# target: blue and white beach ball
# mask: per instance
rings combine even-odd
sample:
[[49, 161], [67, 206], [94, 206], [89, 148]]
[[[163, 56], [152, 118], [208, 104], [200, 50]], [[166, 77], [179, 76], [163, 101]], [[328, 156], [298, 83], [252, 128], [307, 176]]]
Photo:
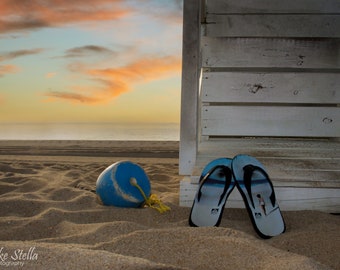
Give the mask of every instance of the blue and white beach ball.
[[142, 206], [145, 200], [141, 192], [137, 187], [132, 185], [132, 183], [137, 183], [148, 198], [151, 192], [151, 187], [149, 179], [143, 169], [137, 164], [127, 161], [121, 161], [113, 164], [104, 170], [99, 176], [96, 183], [96, 192], [104, 205], [111, 205], [119, 207], [134, 207], [136, 208]]

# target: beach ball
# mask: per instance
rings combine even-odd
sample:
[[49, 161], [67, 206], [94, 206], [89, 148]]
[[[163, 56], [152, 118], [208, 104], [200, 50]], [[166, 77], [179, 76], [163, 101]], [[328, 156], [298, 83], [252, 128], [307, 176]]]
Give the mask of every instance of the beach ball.
[[[145, 200], [142, 191], [146, 197], [149, 197], [151, 192], [151, 186], [148, 177], [142, 168], [138, 165], [129, 161], [119, 161], [106, 168], [99, 176], [96, 183], [96, 192], [100, 199], [104, 205], [110, 205], [120, 207], [141, 207]], [[140, 187], [138, 188], [132, 184], [136, 184]]]

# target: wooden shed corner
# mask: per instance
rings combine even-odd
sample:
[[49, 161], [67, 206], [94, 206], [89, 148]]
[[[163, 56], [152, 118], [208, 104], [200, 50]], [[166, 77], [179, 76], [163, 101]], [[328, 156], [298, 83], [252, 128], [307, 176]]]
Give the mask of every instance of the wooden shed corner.
[[[222, 157], [232, 158], [238, 154], [246, 154], [256, 157], [265, 165], [272, 180], [279, 203], [282, 210], [318, 210], [328, 212], [340, 212], [340, 45], [340, 0], [289, 0], [285, 1], [273, 0], [244, 1], [226, 0], [185, 0], [184, 4], [182, 89], [181, 112], [180, 157], [179, 173], [184, 176], [180, 186], [180, 205], [191, 207], [197, 189], [200, 174], [204, 166], [211, 160]], [[227, 207], [244, 207], [241, 196], [235, 188], [228, 200]]]

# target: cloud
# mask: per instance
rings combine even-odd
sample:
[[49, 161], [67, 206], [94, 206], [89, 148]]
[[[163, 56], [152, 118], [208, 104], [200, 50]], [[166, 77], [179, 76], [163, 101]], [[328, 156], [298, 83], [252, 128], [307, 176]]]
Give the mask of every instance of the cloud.
[[49, 78], [47, 79], [55, 77], [57, 74], [56, 72], [50, 72], [46, 74], [45, 73], [45, 78]]
[[14, 73], [18, 72], [19, 70], [19, 68], [13, 65], [0, 65], [0, 77], [4, 76], [5, 74]]
[[[15, 58], [39, 53], [43, 51], [43, 49], [37, 48], [38, 49], [24, 50], [20, 50], [8, 52], [0, 54], [0, 62], [1, 62], [14, 59]], [[0, 65], [0, 77], [2, 77], [7, 74], [13, 73], [17, 73], [19, 70], [19, 68], [17, 66], [13, 65]]]
[[48, 27], [58, 27], [71, 24], [95, 21], [103, 21], [120, 19], [132, 14], [142, 14], [172, 23], [180, 23], [182, 19], [183, 0], [169, 0], [165, 1], [153, 0], [95, 0], [37, 0], [0, 0], [0, 34], [15, 32], [30, 31]]
[[0, 62], [13, 59], [18, 57], [30, 55], [37, 54], [43, 51], [44, 51], [44, 49], [38, 48], [34, 49], [28, 50], [20, 50], [4, 53], [0, 54]]
[[74, 57], [79, 57], [91, 55], [96, 54], [112, 54], [113, 52], [111, 50], [101, 46], [91, 45], [87, 45], [85, 46], [77, 47], [70, 49], [66, 51], [65, 57], [69, 58]]
[[77, 101], [81, 103], [93, 103], [97, 101], [97, 99], [90, 96], [91, 97], [88, 97], [84, 95], [75, 93], [65, 92], [52, 91], [47, 94], [48, 97], [55, 98], [63, 99], [73, 101]]
[[2, 0], [0, 3], [0, 33], [6, 33], [16, 31], [33, 30], [45, 27], [56, 27], [73, 23], [76, 23], [88, 21], [99, 21], [119, 19], [120, 18], [127, 15], [130, 11], [129, 9], [123, 7], [124, 0], [94, 0], [47, 0], [43, 1], [35, 0]]
[[106, 78], [115, 78], [122, 81], [129, 81], [138, 82], [142, 81], [144, 82], [161, 78], [180, 70], [181, 66], [181, 62], [178, 57], [170, 56], [165, 57], [153, 58], [149, 57], [140, 59], [128, 65], [122, 67], [116, 68], [107, 69], [89, 70], [87, 71], [89, 75], [98, 76], [102, 76]]
[[181, 69], [181, 59], [177, 57], [167, 56], [168, 57], [152, 58], [151, 57], [139, 59], [125, 66], [116, 68], [98, 69], [88, 69], [80, 65], [77, 66], [78, 71], [88, 76], [97, 82], [99, 86], [95, 88], [79, 88], [79, 87], [72, 92], [54, 91], [50, 91], [45, 94], [45, 96], [49, 97], [49, 101], [53, 101], [56, 99], [67, 100], [73, 102], [88, 104], [94, 104], [105, 103], [122, 94], [131, 90], [134, 85], [177, 75]]

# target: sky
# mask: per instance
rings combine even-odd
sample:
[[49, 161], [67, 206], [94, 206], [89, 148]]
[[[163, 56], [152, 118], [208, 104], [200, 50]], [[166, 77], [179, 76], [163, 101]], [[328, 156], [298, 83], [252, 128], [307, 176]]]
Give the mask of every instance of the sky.
[[92, 122], [143, 123], [178, 123], [180, 116], [181, 54], [182, 39], [182, 0], [6, 0], [0, 0], [0, 123]]

